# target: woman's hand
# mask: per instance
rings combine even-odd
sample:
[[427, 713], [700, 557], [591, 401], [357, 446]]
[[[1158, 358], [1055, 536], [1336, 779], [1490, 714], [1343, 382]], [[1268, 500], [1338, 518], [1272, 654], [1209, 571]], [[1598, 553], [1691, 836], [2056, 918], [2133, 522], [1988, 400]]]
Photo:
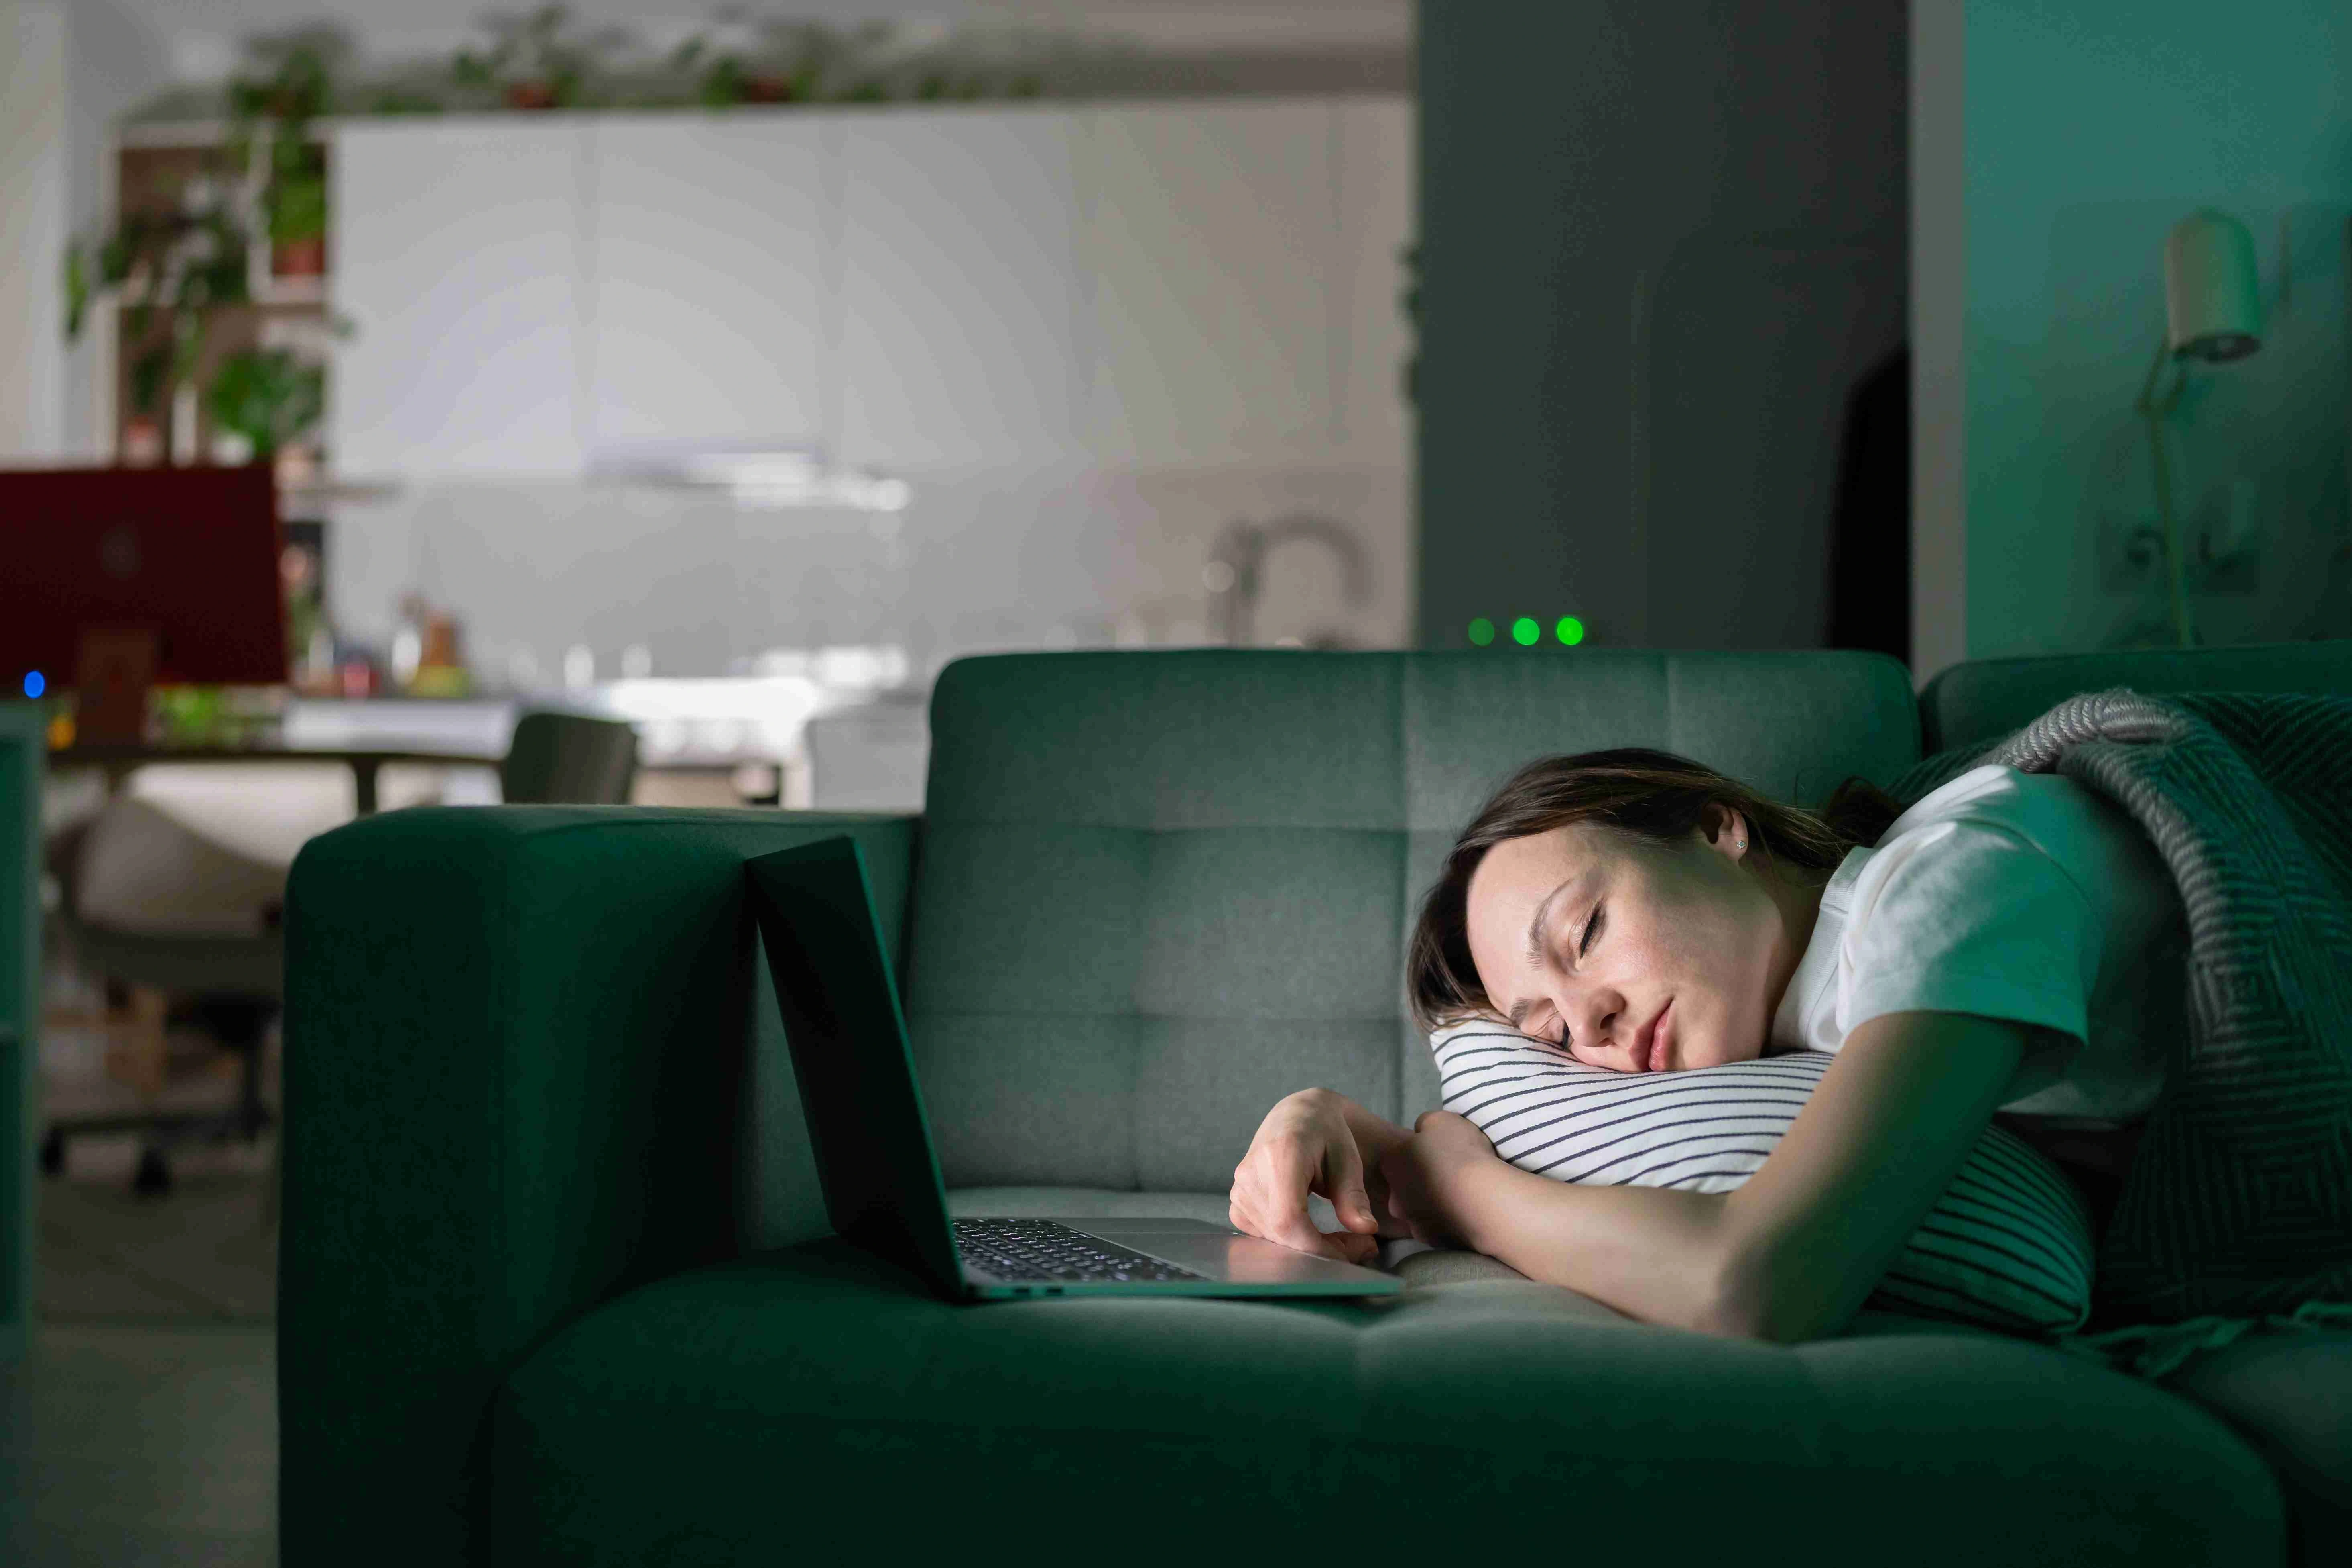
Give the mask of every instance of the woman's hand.
[[1462, 1198], [1465, 1177], [1500, 1160], [1487, 1136], [1467, 1119], [1448, 1111], [1429, 1111], [1417, 1120], [1413, 1137], [1390, 1152], [1380, 1167], [1388, 1187], [1390, 1216], [1409, 1230], [1413, 1238], [1433, 1246], [1468, 1246]]
[[[1390, 1196], [1379, 1172], [1383, 1157], [1410, 1136], [1333, 1091], [1315, 1088], [1287, 1096], [1268, 1112], [1234, 1173], [1228, 1216], [1235, 1228], [1294, 1248], [1354, 1263], [1367, 1263], [1375, 1255]], [[1321, 1233], [1308, 1216], [1306, 1199], [1310, 1192], [1328, 1198], [1346, 1231]]]

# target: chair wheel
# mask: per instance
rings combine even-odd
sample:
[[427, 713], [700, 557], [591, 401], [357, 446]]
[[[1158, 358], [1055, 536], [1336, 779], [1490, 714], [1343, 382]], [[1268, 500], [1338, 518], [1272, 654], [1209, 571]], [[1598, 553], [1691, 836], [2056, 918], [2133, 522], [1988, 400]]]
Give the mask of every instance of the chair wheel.
[[142, 1196], [161, 1196], [169, 1193], [173, 1183], [167, 1161], [160, 1151], [150, 1149], [142, 1151], [132, 1184], [132, 1192]]
[[66, 1160], [66, 1140], [61, 1131], [53, 1128], [44, 1137], [39, 1152], [40, 1167], [45, 1175], [56, 1175], [63, 1171]]

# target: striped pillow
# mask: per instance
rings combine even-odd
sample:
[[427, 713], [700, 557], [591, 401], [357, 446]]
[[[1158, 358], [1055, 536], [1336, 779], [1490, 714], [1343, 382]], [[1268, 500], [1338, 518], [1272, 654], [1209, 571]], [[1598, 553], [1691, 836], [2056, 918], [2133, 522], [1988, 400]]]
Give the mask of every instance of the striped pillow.
[[[1484, 1130], [1503, 1157], [1520, 1169], [1570, 1182], [1723, 1192], [1740, 1185], [1761, 1166], [1834, 1057], [1812, 1051], [1661, 1075], [1616, 1073], [1579, 1063], [1554, 1047], [1488, 1024], [1472, 1023], [1433, 1036], [1445, 1107]], [[1958, 1175], [1883, 1278], [1869, 1306], [1958, 1319], [2008, 1331], [2052, 1335], [2081, 1327], [2089, 1312], [2094, 1247], [2086, 1210], [2070, 1181], [2050, 1161], [2011, 1133], [1989, 1126]]]

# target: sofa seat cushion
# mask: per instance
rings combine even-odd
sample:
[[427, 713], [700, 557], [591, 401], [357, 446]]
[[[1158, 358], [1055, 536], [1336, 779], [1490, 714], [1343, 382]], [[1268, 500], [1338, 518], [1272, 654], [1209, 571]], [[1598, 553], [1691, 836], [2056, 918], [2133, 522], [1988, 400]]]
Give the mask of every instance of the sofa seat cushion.
[[2191, 1363], [2166, 1384], [2218, 1414], [2271, 1462], [2282, 1484], [2294, 1548], [2291, 1563], [2310, 1565], [2352, 1563], [2352, 1332], [2256, 1334]]
[[1570, 1293], [1503, 1278], [1436, 1285], [1376, 1301], [1276, 1302], [1139, 1297], [954, 1305], [933, 1299], [897, 1268], [829, 1237], [662, 1279], [610, 1301], [556, 1334], [507, 1377], [493, 1408], [490, 1500], [498, 1563], [783, 1562], [786, 1552], [946, 1552], [1082, 1541], [1154, 1559], [1181, 1542], [1247, 1542], [1252, 1561], [1370, 1540], [1392, 1552], [1558, 1552], [1564, 1531], [1664, 1563], [1795, 1553], [1809, 1563], [2277, 1563], [2283, 1545], [2279, 1494], [2258, 1458], [2196, 1406], [2084, 1363], [1990, 1335], [1897, 1332], [1790, 1348], [1727, 1342], [1623, 1321]]

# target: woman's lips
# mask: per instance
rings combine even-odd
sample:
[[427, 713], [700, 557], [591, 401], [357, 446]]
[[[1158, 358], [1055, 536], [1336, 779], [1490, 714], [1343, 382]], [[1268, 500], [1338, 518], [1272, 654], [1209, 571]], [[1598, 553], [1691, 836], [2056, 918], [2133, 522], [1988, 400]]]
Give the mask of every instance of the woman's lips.
[[1666, 1069], [1671, 1037], [1669, 1032], [1670, 1016], [1673, 1002], [1671, 998], [1653, 1020], [1647, 1031], [1648, 1047], [1643, 1070], [1655, 1072]]

